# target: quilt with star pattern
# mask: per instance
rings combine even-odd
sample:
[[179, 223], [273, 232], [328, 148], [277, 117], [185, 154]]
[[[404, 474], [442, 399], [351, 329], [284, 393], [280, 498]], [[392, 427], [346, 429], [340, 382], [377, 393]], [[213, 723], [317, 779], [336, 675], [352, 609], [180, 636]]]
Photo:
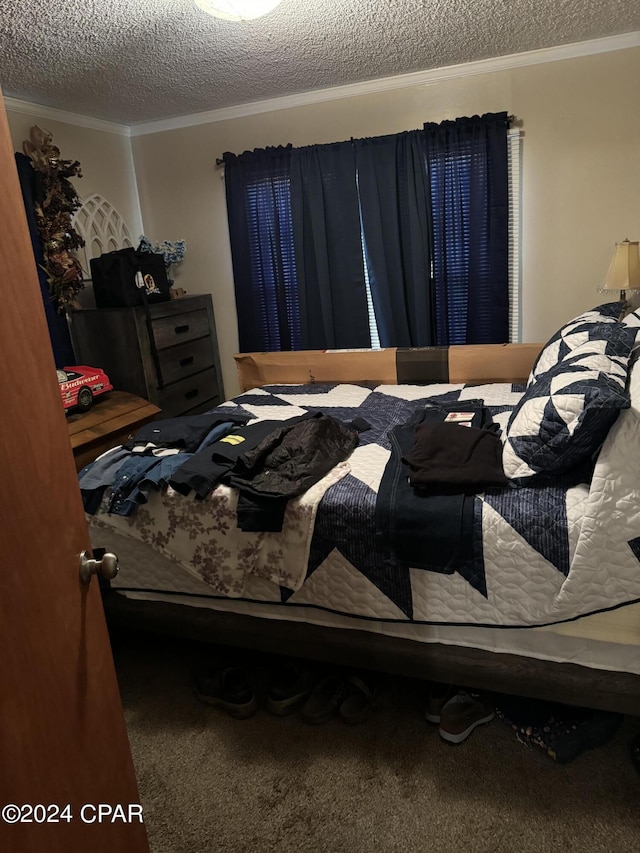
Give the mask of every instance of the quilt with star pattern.
[[502, 432], [525, 387], [508, 384], [476, 385], [272, 385], [247, 392], [223, 404], [223, 409], [247, 413], [252, 419], [285, 420], [310, 411], [322, 411], [346, 422], [361, 417], [370, 424], [352, 455], [310, 494], [293, 502], [281, 534], [239, 534], [234, 523], [235, 490], [221, 486], [204, 502], [170, 492], [154, 495], [140, 512], [128, 519], [101, 512], [89, 520], [93, 528], [112, 529], [146, 543], [210, 586], [212, 595], [274, 604], [285, 619], [287, 606], [310, 607], [367, 620], [401, 623], [519, 627], [553, 624], [640, 601], [640, 378], [631, 373], [631, 407], [621, 412], [584, 483], [569, 475], [539, 484], [489, 489], [475, 497], [473, 563], [449, 575], [408, 567], [389, 567], [375, 533], [374, 513], [379, 485], [390, 454], [389, 430], [408, 421], [414, 411], [434, 397], [442, 402], [482, 400]]

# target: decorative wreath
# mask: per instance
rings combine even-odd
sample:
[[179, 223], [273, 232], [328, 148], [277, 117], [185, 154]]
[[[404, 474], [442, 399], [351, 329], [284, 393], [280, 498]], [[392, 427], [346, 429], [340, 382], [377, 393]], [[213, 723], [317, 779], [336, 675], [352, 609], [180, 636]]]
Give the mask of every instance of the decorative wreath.
[[36, 220], [44, 251], [44, 268], [52, 298], [59, 311], [64, 311], [72, 305], [78, 292], [84, 288], [83, 273], [81, 265], [71, 252], [84, 246], [85, 242], [72, 225], [73, 214], [81, 207], [81, 201], [69, 178], [82, 176], [79, 161], [62, 160], [59, 148], [53, 144], [51, 133], [34, 125], [30, 131], [30, 139], [23, 142], [23, 151], [30, 158], [32, 167], [42, 177], [37, 183], [36, 196], [34, 203]]

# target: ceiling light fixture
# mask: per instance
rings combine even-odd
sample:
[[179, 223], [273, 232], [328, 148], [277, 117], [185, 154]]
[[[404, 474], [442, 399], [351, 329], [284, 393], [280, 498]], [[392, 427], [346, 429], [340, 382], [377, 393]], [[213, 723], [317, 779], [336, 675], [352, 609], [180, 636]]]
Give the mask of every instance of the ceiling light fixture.
[[236, 21], [243, 21], [258, 18], [273, 10], [282, 0], [195, 0], [196, 5], [204, 11], [214, 16], [225, 20]]

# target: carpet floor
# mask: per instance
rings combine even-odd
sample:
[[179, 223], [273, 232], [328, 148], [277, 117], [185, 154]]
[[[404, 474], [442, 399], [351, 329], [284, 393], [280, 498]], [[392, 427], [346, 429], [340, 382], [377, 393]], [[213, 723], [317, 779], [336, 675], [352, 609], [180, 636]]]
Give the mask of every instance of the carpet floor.
[[[465, 743], [452, 747], [441, 740], [436, 727], [424, 721], [424, 683], [380, 676], [381, 701], [372, 718], [360, 726], [347, 726], [338, 718], [319, 728], [306, 725], [296, 715], [280, 718], [261, 710], [248, 720], [237, 721], [197, 700], [192, 690], [192, 675], [204, 665], [223, 663], [225, 652], [211, 647], [136, 634], [114, 637], [114, 652], [126, 719], [152, 853], [317, 853], [429, 853], [545, 853], [552, 851], [636, 853], [640, 846], [640, 780], [628, 756], [629, 741], [640, 730], [640, 720], [627, 718], [615, 737], [604, 746], [585, 752], [569, 765], [558, 765], [544, 753], [523, 747], [500, 719], [476, 729]], [[254, 655], [250, 660], [257, 667], [262, 662]]]

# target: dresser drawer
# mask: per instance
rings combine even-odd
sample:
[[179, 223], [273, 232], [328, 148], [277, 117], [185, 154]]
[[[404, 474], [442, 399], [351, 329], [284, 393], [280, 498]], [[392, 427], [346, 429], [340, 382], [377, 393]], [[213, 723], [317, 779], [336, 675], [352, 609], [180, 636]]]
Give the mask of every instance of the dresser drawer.
[[157, 392], [157, 405], [165, 411], [170, 412], [172, 416], [178, 415], [188, 411], [210, 400], [210, 409], [220, 402], [217, 374], [215, 368], [211, 368], [182, 380]]
[[207, 337], [161, 350], [158, 355], [163, 382], [167, 384], [181, 380], [214, 365], [214, 356], [210, 338]]
[[203, 309], [160, 318], [151, 320], [155, 344], [157, 349], [162, 349], [209, 335], [209, 323], [207, 311]]

